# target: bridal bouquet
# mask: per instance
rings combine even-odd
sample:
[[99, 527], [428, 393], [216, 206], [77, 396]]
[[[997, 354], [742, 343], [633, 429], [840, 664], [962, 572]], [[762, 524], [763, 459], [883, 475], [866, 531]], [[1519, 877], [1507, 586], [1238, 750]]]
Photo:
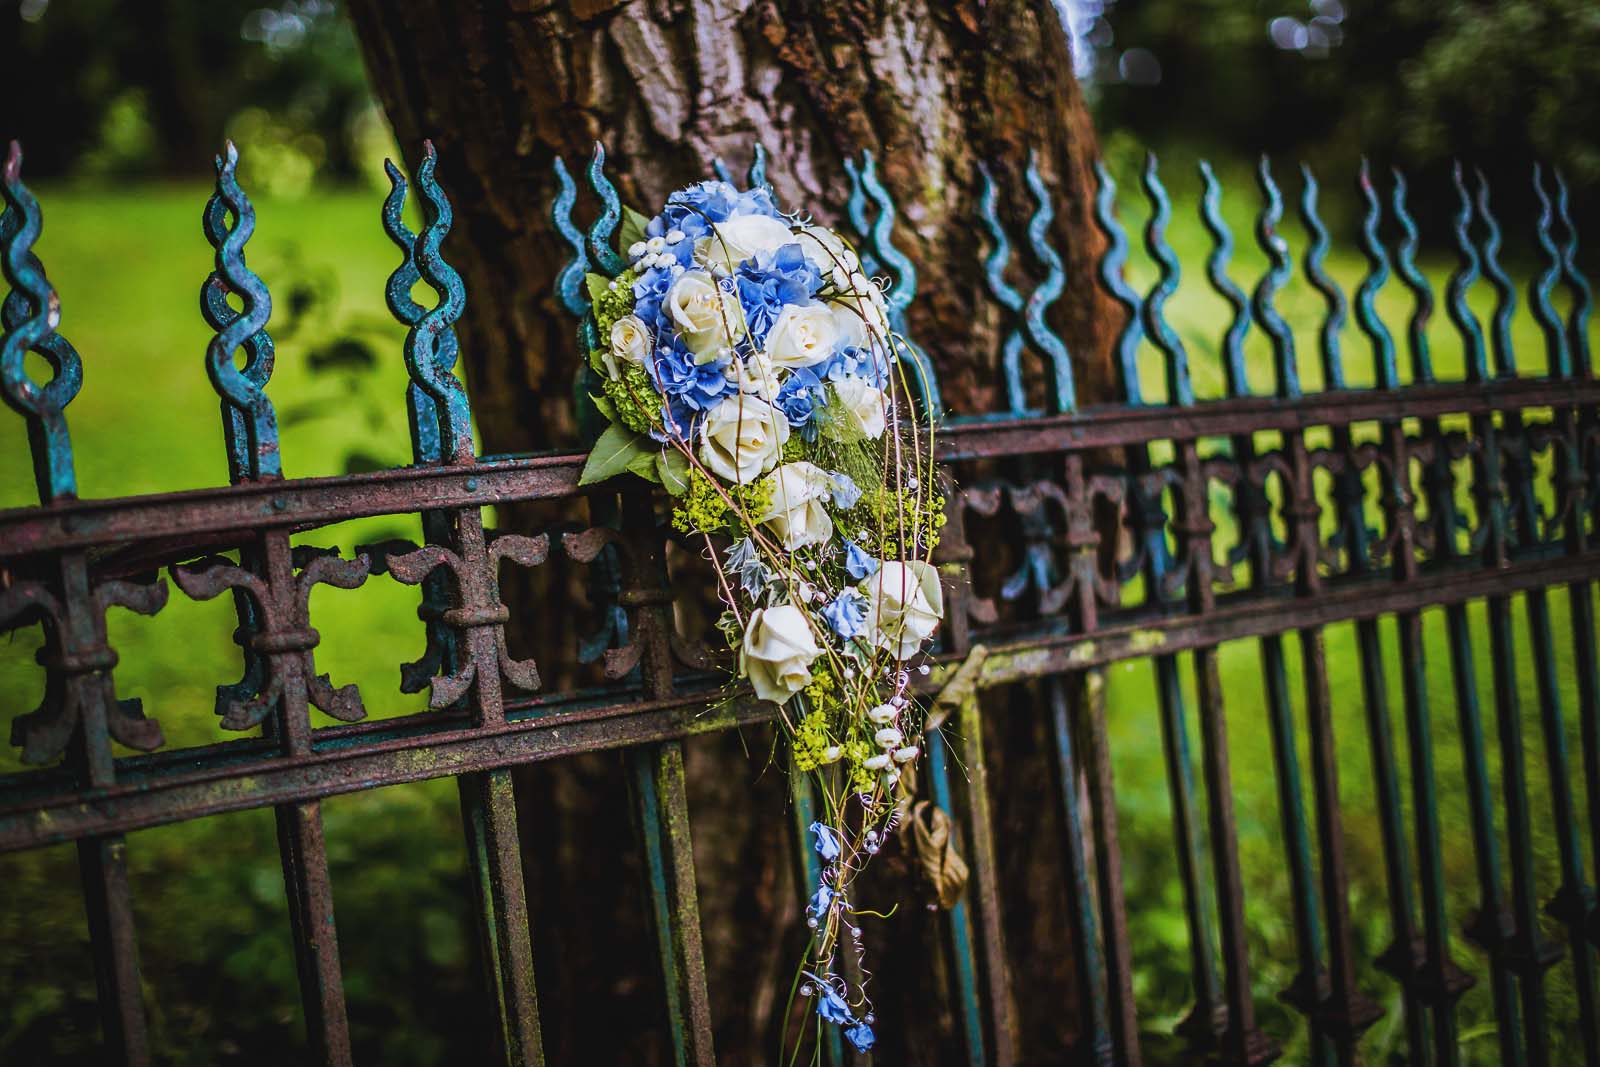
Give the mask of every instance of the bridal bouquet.
[[845, 1037], [864, 1052], [874, 1040], [861, 956], [862, 931], [849, 893], [853, 879], [896, 823], [902, 774], [920, 755], [922, 718], [910, 691], [913, 663], [943, 617], [942, 586], [929, 558], [944, 517], [933, 468], [931, 425], [916, 418], [881, 287], [866, 277], [850, 244], [827, 228], [780, 213], [769, 191], [709, 180], [675, 192], [653, 219], [628, 211], [620, 233], [627, 265], [615, 279], [590, 273], [592, 367], [601, 383], [593, 401], [609, 423], [582, 472], [585, 485], [628, 471], [661, 484], [674, 497], [673, 526], [702, 548], [715, 570], [723, 613], [717, 624], [757, 698], [777, 703], [796, 771], [814, 777], [820, 817], [809, 827], [822, 872], [805, 911], [814, 934], [797, 983], [823, 1020], [843, 1026]]

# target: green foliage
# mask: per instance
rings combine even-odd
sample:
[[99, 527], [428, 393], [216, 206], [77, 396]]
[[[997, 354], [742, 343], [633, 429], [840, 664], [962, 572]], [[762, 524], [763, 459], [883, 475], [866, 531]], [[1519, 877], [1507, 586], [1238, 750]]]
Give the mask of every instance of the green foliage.
[[628, 364], [619, 379], [605, 380], [602, 384], [602, 391], [610, 410], [601, 409], [608, 418], [637, 434], [643, 434], [661, 425], [660, 400], [647, 371], [636, 364]]
[[598, 483], [632, 470], [641, 457], [649, 461], [648, 438], [617, 424], [609, 424], [601, 435], [591, 451], [580, 474], [579, 485], [589, 485]]
[[713, 479], [699, 467], [689, 468], [687, 488], [673, 511], [672, 527], [682, 533], [711, 532], [722, 528], [728, 508], [727, 502]]

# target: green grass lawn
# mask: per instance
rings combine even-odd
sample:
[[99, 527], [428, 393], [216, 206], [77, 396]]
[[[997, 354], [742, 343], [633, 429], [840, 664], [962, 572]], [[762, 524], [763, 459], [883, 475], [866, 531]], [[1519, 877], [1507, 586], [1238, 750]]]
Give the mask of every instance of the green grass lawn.
[[[43, 187], [45, 233], [38, 250], [63, 301], [62, 331], [83, 354], [86, 386], [69, 411], [84, 497], [214, 486], [227, 481], [217, 402], [202, 368], [208, 334], [195, 305], [211, 257], [198, 226], [206, 189], [150, 186], [114, 193]], [[136, 833], [128, 849], [157, 1042], [178, 1062], [294, 1057], [299, 1012], [271, 814], [257, 811]], [[281, 416], [285, 473], [301, 477], [408, 461], [400, 328], [387, 318], [381, 288], [398, 256], [378, 226], [378, 196], [334, 191], [303, 201], [263, 204], [249, 262], [275, 291], [278, 363], [270, 389]], [[361, 1054], [388, 1063], [434, 1063], [446, 1052], [431, 1038], [467, 1012], [473, 981], [463, 906], [467, 888], [452, 784], [435, 782], [331, 799], [325, 807], [352, 1024]], [[80, 1051], [96, 1039], [93, 977], [70, 848], [0, 857], [0, 991], [0, 1061]], [[1171, 840], [1151, 666], [1140, 662], [1111, 668], [1111, 724], [1141, 1012], [1174, 1020], [1188, 1005], [1181, 898]], [[1292, 975], [1292, 935], [1256, 646], [1244, 641], [1221, 651], [1257, 986], [1268, 1028], [1282, 1037], [1298, 1029], [1273, 997]], [[211, 689], [238, 676], [231, 605], [225, 600], [196, 604], [179, 595], [152, 621], [113, 612], [110, 639], [123, 655], [117, 676], [122, 695], [142, 696], [176, 746], [216, 739]], [[419, 711], [423, 701], [397, 693], [396, 665], [420, 650], [415, 591], [381, 580], [354, 592], [319, 590], [312, 607], [324, 639], [316, 657], [337, 683], [358, 682], [375, 716]], [[1327, 628], [1354, 914], [1363, 960], [1388, 945], [1383, 875], [1352, 626]], [[1442, 618], [1427, 615], [1429, 675], [1454, 926], [1463, 923], [1476, 896]], [[1200, 396], [1222, 395], [1216, 348], [1222, 304], [1202, 284], [1206, 241], [1191, 209], [1190, 181], [1172, 180], [1180, 217], [1171, 228], [1188, 283], [1168, 308], [1189, 350]], [[1539, 840], [1541, 886], [1556, 884], [1532, 673], [1525, 661], [1519, 677]], [[37, 703], [36, 627], [13, 636], [0, 660], [0, 700], [10, 715]], [[31, 504], [33, 491], [21, 419], [0, 416], [0, 507]], [[1321, 299], [1298, 279], [1279, 304], [1296, 329], [1306, 389], [1321, 385], [1314, 344]], [[1229, 209], [1241, 246], [1233, 273], [1248, 289], [1264, 262], [1248, 236], [1255, 191], [1244, 173], [1229, 173]], [[389, 536], [416, 536], [415, 522], [383, 519], [343, 525], [306, 539], [345, 547]], [[1551, 596], [1568, 731], [1577, 743], [1565, 591]], [[1487, 993], [1479, 986], [1463, 1006], [1478, 1063], [1493, 1061]], [[1460, 376], [1460, 347], [1441, 313], [1431, 332], [1440, 377]], [[1541, 339], [1523, 307], [1515, 323], [1519, 358], [1526, 373], [1544, 369]], [[1343, 332], [1351, 385], [1371, 383], [1370, 351], [1350, 326]], [[1336, 215], [1344, 247], [1329, 269], [1350, 292], [1364, 269]], [[1258, 330], [1248, 347], [1252, 388], [1272, 388], [1271, 362]], [[371, 366], [330, 361], [333, 341], [361, 339], [377, 358]], [[1479, 684], [1487, 713], [1491, 706], [1482, 606], [1474, 606]], [[1161, 362], [1147, 345], [1140, 364], [1147, 400], [1163, 397]], [[1402, 323], [1410, 304], [1392, 282], [1379, 303], [1389, 322]], [[1124, 221], [1142, 226], [1145, 214], [1135, 181], [1123, 180]], [[1398, 1010], [1377, 1025], [1374, 1047], [1398, 1048]], [[1368, 969], [1363, 984], [1394, 1010], [1394, 983]], [[1388, 640], [1389, 680], [1403, 762], [1397, 666]], [[332, 296], [295, 307], [297, 278]], [[1143, 288], [1153, 275], [1141, 252], [1130, 275]], [[1476, 951], [1458, 942], [1456, 958], [1476, 971]], [[1570, 997], [1559, 968], [1550, 983], [1557, 1001]], [[1218, 498], [1219, 540], [1233, 536]], [[1297, 253], [1304, 237], [1293, 223], [1285, 231]], [[1518, 600], [1519, 652], [1529, 649]], [[1449, 265], [1427, 264], [1437, 283]], [[6, 746], [0, 768], [19, 766]], [[1303, 712], [1296, 725], [1305, 762]]]

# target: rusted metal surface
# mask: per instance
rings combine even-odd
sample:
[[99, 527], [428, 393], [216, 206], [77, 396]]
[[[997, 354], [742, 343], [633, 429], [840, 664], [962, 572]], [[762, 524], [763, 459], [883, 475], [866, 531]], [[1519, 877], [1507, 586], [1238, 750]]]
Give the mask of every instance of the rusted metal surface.
[[[927, 767], [933, 792], [957, 819], [975, 878], [946, 923], [968, 1061], [1025, 1060], [1011, 1002], [1020, 949], [1006, 940], [981, 715], [1049, 713], [1057, 749], [1071, 884], [1060, 889], [1077, 939], [1081, 1059], [1136, 1066], [1144, 1056], [1126, 913], [1104, 666], [1147, 659], [1155, 672], [1195, 1002], [1181, 1031], [1193, 1053], [1238, 1067], [1270, 1063], [1287, 1034], [1264, 1034], [1254, 1004], [1219, 645], [1259, 641], [1301, 975], [1289, 997], [1305, 1017], [1317, 1062], [1356, 1063], [1375, 1010], [1366, 990], [1392, 978], [1412, 1061], [1457, 1063], [1456, 1001], [1468, 983], [1449, 933], [1468, 918], [1448, 913], [1434, 750], [1420, 612], [1443, 606], [1456, 708], [1481, 908], [1474, 922], [1506, 1062], [1546, 1062], [1551, 1015], [1540, 977], [1550, 965], [1573, 966], [1576, 1017], [1590, 1067], [1600, 1055], [1592, 949], [1600, 921], [1581, 852], [1600, 843], [1600, 680], [1591, 595], [1600, 571], [1600, 393], [1588, 350], [1589, 297], [1561, 184], [1536, 223], [1544, 270], [1529, 292], [1551, 373], [1519, 378], [1507, 326], [1513, 299], [1485, 186], [1460, 187], [1457, 269], [1444, 302], [1467, 353], [1467, 381], [1436, 382], [1425, 329], [1433, 304], [1398, 176], [1389, 202], [1402, 236], [1392, 249], [1381, 240], [1382, 201], [1365, 171], [1360, 245], [1370, 266], [1351, 303], [1322, 267], [1328, 244], [1309, 170], [1302, 175], [1301, 218], [1309, 238], [1300, 273], [1324, 304], [1317, 344], [1325, 390], [1304, 393], [1293, 335], [1273, 305], [1293, 276], [1276, 184], [1264, 169], [1258, 235], [1270, 267], [1250, 298], [1231, 279], [1218, 182], [1207, 168], [1200, 216], [1214, 242], [1205, 278], [1231, 309], [1218, 350], [1226, 398], [1197, 399], [1185, 342], [1163, 315], [1182, 278], [1165, 233], [1173, 211], [1152, 158], [1142, 182], [1153, 213], [1143, 239], [1158, 276], [1143, 296], [1122, 280], [1128, 250], [1104, 171], [1095, 215], [1109, 242], [1100, 277], [1129, 315], [1116, 347], [1124, 403], [1077, 411], [1071, 359], [1044, 314], [1062, 294], [1049, 191], [1029, 167], [1027, 249], [1040, 276], [1023, 285], [987, 186], [988, 288], [1008, 321], [1001, 363], [1006, 409], [947, 421], [940, 436], [948, 520], [937, 556], [949, 615], [922, 687], [936, 692], [978, 641], [989, 647], [980, 690], [1043, 679], [1046, 709], [964, 706], [959, 727], [964, 788], [936, 742]], [[218, 392], [231, 486], [144, 497], [77, 500], [65, 410], [85, 370], [58, 330], [61, 306], [32, 250], [39, 210], [8, 161], [0, 242], [8, 285], [0, 359], [5, 398], [27, 421], [41, 504], [0, 513], [0, 626], [43, 625], [45, 705], [11, 724], [29, 771], [0, 777], [0, 852], [77, 841], [110, 1057], [137, 1064], [149, 1060], [123, 833], [224, 812], [274, 807], [311, 1055], [332, 1064], [351, 1058], [320, 804], [325, 797], [432, 778], [457, 777], [486, 985], [485, 1007], [506, 1063], [542, 1063], [537, 995], [510, 767], [600, 750], [628, 750], [677, 1062], [715, 1062], [682, 758], [683, 739], [770, 719], [773, 711], [708, 674], [710, 636], [674, 616], [660, 504], [638, 483], [577, 489], [583, 456], [476, 457], [453, 327], [466, 295], [440, 251], [451, 217], [428, 147], [414, 176], [425, 225], [413, 235], [400, 220], [409, 185], [394, 166], [382, 223], [402, 254], [385, 296], [404, 326], [413, 466], [335, 478], [285, 478], [271, 400], [270, 294], [243, 262], [254, 214], [225, 153], [203, 227], [216, 261], [201, 296], [214, 337], [203, 362]], [[253, 735], [174, 751], [141, 707], [116, 695], [106, 610], [160, 611], [168, 594], [159, 568], [190, 598], [234, 597], [243, 671], [216, 696], [220, 727]], [[338, 687], [317, 672], [310, 590], [392, 580], [421, 589], [420, 656], [400, 666], [400, 690], [431, 690], [427, 713], [366, 722], [385, 695]], [[1377, 960], [1362, 959], [1352, 926], [1325, 626], [1354, 620], [1361, 661], [1365, 744], [1376, 785], [1391, 943]], [[589, 689], [547, 693], [537, 663], [509, 655], [504, 626], [524, 605], [501, 596], [500, 566], [548, 566], [584, 567], [599, 631], [580, 638]], [[1540, 885], [1530, 845], [1543, 810], [1526, 770], [1512, 610], [1526, 605], [1560, 884]], [[619, 208], [598, 153], [585, 174], [603, 212], [580, 229], [569, 175], [554, 213], [574, 255], [556, 295], [579, 313], [584, 270], [606, 271]], [[896, 321], [915, 292], [915, 268], [894, 246], [895, 212], [868, 158], [850, 170], [861, 253], [897, 277]], [[1575, 796], [1547, 590], [1564, 584], [1570, 596], [1586, 799]], [[423, 542], [362, 546], [353, 558], [290, 545], [304, 531], [367, 516], [420, 516]], [[1487, 600], [1500, 789], [1492, 784], [1467, 605]], [[1411, 819], [1407, 825], [1381, 645], [1391, 615], [1400, 646]], [[496, 535], [484, 527], [484, 506], [565, 501], [566, 523]], [[1340, 329], [1350, 310], [1372, 349], [1374, 389], [1348, 389]], [[1249, 395], [1242, 343], [1252, 327], [1271, 340], [1275, 396]], [[1385, 325], [1374, 308], [1392, 270], [1415, 300], [1405, 331]], [[1152, 403], [1138, 384], [1137, 348], [1146, 337], [1159, 354], [1166, 399]], [[920, 348], [907, 357], [925, 407], [940, 405], [932, 361]], [[1496, 291], [1487, 338], [1466, 297], [1481, 274]], [[1199, 711], [1198, 777], [1181, 678], [1190, 656]], [[1298, 642], [1305, 688], [1297, 720], [1284, 639]], [[22, 372], [26, 352], [42, 355], [55, 376], [41, 384]], [[1544, 909], [1561, 922], [1561, 946], [1538, 936]], [[1565, 320], [1550, 301], [1557, 283], [1573, 294]], [[1298, 729], [1309, 739], [1309, 778], [1301, 781]], [[437, 296], [430, 308], [409, 295], [419, 281]]]

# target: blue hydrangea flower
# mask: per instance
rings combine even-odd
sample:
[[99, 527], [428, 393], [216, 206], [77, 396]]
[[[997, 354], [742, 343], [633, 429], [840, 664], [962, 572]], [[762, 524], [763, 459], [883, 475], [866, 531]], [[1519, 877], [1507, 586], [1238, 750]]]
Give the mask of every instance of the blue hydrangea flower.
[[768, 189], [764, 187], [757, 187], [738, 193], [734, 207], [729, 217], [735, 217], [747, 215], [763, 215], [775, 218], [781, 218], [782, 214], [778, 209]]
[[647, 324], [653, 327], [659, 327], [660, 321], [661, 305], [672, 282], [670, 271], [653, 268], [638, 276], [632, 287], [635, 302], [634, 313]]
[[739, 293], [752, 339], [759, 345], [764, 344], [768, 333], [785, 306], [810, 304], [822, 281], [820, 273], [806, 257], [799, 243], [790, 243], [741, 263], [737, 272]]
[[830, 626], [841, 639], [848, 641], [864, 632], [869, 602], [859, 590], [853, 587], [847, 587], [831, 602], [824, 608], [822, 614]]
[[710, 224], [723, 221], [732, 216], [740, 201], [740, 194], [731, 184], [718, 180], [708, 180], [691, 185], [672, 193], [662, 211], [646, 228], [647, 236], [663, 236], [675, 229], [682, 231], [691, 241], [709, 232]]
[[807, 910], [807, 914], [820, 919], [829, 909], [835, 894], [831, 888], [825, 883], [820, 883]]
[[728, 359], [723, 357], [704, 364], [696, 364], [694, 356], [674, 337], [670, 343], [660, 343], [666, 338], [658, 333], [658, 346], [656, 350], [655, 369], [660, 388], [669, 401], [697, 412], [709, 409], [736, 387], [726, 374]]
[[827, 984], [819, 983], [818, 992], [817, 1012], [824, 1020], [841, 1025], [854, 1022], [854, 1020], [847, 1003], [839, 992]]
[[863, 1021], [844, 1029], [844, 1035], [855, 1047], [858, 1051], [864, 1053], [870, 1051], [875, 1043], [875, 1036], [871, 1027]]
[[791, 428], [800, 431], [802, 438], [809, 442], [816, 440], [818, 429], [814, 417], [818, 408], [826, 404], [826, 392], [820, 379], [807, 368], [797, 368], [785, 381], [774, 400], [774, 406], [784, 413]]
[[810, 832], [816, 835], [817, 839], [814, 846], [823, 862], [830, 863], [838, 859], [842, 852], [841, 843], [835, 831], [819, 821], [814, 821], [809, 828]]
[[837, 349], [829, 356], [812, 367], [819, 377], [828, 380], [837, 380], [843, 377], [862, 377], [877, 388], [884, 388], [889, 380], [889, 370], [885, 353], [867, 348], [846, 345]]
[[845, 543], [845, 569], [852, 578], [858, 581], [862, 580], [876, 573], [879, 568], [879, 561], [868, 554], [855, 543], [847, 539]]
[[843, 472], [829, 472], [833, 501], [836, 507], [842, 510], [853, 508], [860, 499], [862, 492], [850, 476]]

